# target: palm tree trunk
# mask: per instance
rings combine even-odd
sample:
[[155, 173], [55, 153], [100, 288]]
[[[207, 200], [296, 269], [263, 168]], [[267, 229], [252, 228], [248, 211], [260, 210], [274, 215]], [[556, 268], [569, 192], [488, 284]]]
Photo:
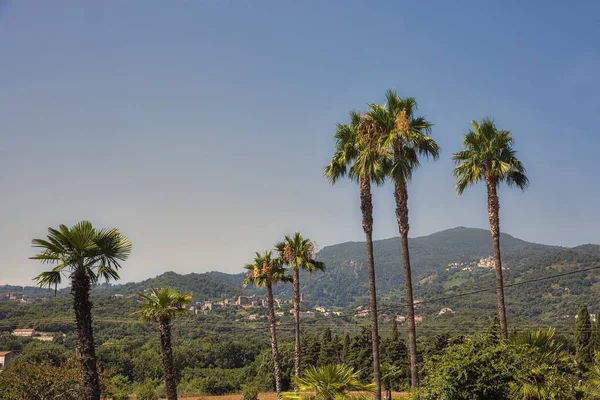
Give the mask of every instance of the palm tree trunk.
[[77, 330], [77, 346], [83, 371], [83, 377], [85, 400], [100, 400], [100, 394], [99, 379], [97, 369], [94, 343], [91, 311], [93, 306], [90, 300], [90, 292], [91, 286], [90, 279], [83, 265], [80, 265], [74, 273], [72, 280], [72, 292], [74, 300], [73, 306], [75, 314]]
[[161, 340], [161, 344], [163, 368], [167, 397], [168, 400], [177, 400], [177, 393], [175, 371], [173, 363], [173, 356], [171, 338], [171, 320], [167, 317], [162, 317], [159, 321]]
[[276, 391], [278, 399], [281, 399], [281, 393], [282, 389], [281, 384], [281, 367], [279, 361], [279, 357], [277, 340], [276, 335], [276, 322], [275, 317], [273, 296], [272, 287], [270, 280], [268, 280], [266, 285], [267, 291], [267, 296], [268, 316], [270, 324], [271, 343], [273, 360], [274, 364], [274, 371]]
[[405, 297], [407, 318], [408, 330], [408, 340], [410, 356], [411, 386], [414, 389], [418, 387], [419, 381], [417, 364], [418, 364], [416, 341], [416, 332], [414, 314], [414, 309], [412, 280], [409, 249], [408, 244], [409, 218], [408, 213], [408, 194], [406, 182], [396, 182], [395, 187], [396, 215], [400, 234], [402, 250], [404, 276], [405, 284]]
[[[299, 268], [295, 266], [293, 274], [294, 300], [294, 308], [295, 330], [295, 351], [294, 358], [295, 376], [300, 378], [300, 356], [300, 297], [299, 274]], [[296, 391], [298, 386], [295, 386]]]
[[499, 211], [499, 202], [496, 184], [493, 180], [486, 176], [487, 189], [488, 193], [488, 214], [491, 234], [493, 241], [495, 270], [496, 278], [496, 289], [498, 305], [498, 310], [501, 334], [505, 340], [508, 336], [508, 330], [506, 317], [502, 268], [500, 248], [500, 234]]
[[360, 178], [360, 193], [363, 229], [366, 236], [366, 241], [368, 261], [368, 273], [370, 301], [370, 310], [373, 362], [373, 369], [374, 381], [376, 388], [374, 395], [375, 400], [381, 400], [382, 393], [380, 368], [379, 351], [378, 320], [374, 259], [373, 252], [372, 232], [373, 230], [373, 219], [372, 214], [373, 210], [370, 179], [366, 178]]

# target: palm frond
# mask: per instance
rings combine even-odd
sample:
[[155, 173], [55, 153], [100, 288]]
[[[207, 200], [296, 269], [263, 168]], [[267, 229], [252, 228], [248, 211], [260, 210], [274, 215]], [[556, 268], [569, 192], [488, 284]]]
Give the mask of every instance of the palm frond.
[[480, 122], [472, 121], [473, 129], [464, 135], [464, 149], [454, 154], [452, 158], [455, 162], [454, 176], [457, 181], [457, 193], [462, 194], [466, 187], [474, 184], [483, 179], [488, 179], [490, 183], [496, 185], [501, 182], [505, 182], [510, 186], [516, 186], [523, 190], [529, 186], [529, 181], [525, 174], [525, 169], [520, 161], [516, 157], [516, 152], [513, 147], [514, 140], [510, 131], [497, 129], [493, 120], [489, 118], [483, 118]]

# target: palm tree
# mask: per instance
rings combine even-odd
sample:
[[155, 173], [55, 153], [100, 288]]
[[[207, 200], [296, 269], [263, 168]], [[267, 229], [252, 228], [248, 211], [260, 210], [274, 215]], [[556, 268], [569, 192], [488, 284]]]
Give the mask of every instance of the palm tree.
[[275, 385], [278, 398], [281, 398], [281, 370], [276, 333], [276, 322], [275, 318], [273, 294], [272, 286], [280, 282], [292, 282], [292, 277], [288, 275], [281, 258], [274, 258], [271, 251], [265, 251], [262, 255], [257, 252], [255, 255], [254, 262], [243, 267], [249, 271], [243, 284], [245, 288], [248, 284], [253, 284], [259, 287], [266, 287], [267, 293], [267, 299], [268, 317], [270, 325], [271, 344], [274, 367]]
[[190, 303], [192, 299], [191, 293], [182, 294], [169, 287], [165, 287], [161, 289], [151, 289], [152, 294], [148, 295], [140, 294], [144, 301], [141, 309], [134, 313], [134, 315], [139, 315], [142, 321], [147, 322], [157, 322], [159, 326], [161, 338], [161, 347], [163, 366], [167, 396], [168, 400], [177, 400], [177, 393], [175, 371], [173, 361], [173, 355], [171, 337], [171, 324], [174, 317], [179, 314], [185, 314], [187, 311], [186, 304]]
[[381, 151], [380, 142], [381, 138], [373, 126], [373, 122], [368, 115], [362, 116], [357, 111], [350, 111], [350, 123], [346, 125], [338, 124], [335, 136], [335, 152], [329, 164], [324, 168], [324, 176], [333, 184], [346, 175], [352, 180], [359, 183], [360, 191], [360, 204], [362, 215], [362, 224], [366, 237], [370, 302], [370, 314], [372, 337], [372, 346], [374, 381], [377, 388], [375, 392], [375, 400], [381, 400], [381, 378], [380, 371], [377, 303], [375, 279], [375, 268], [372, 237], [373, 227], [373, 209], [371, 189], [371, 182], [380, 185], [384, 184], [389, 162], [385, 151]]
[[563, 349], [563, 345], [555, 340], [555, 328], [550, 328], [546, 330], [526, 331], [510, 339], [511, 344], [521, 347], [522, 351], [530, 356], [522, 358], [525, 360], [530, 359], [530, 364], [526, 365], [522, 372], [516, 376], [514, 381], [510, 383], [510, 390], [513, 397], [526, 400], [546, 400], [564, 398], [566, 393], [575, 394], [575, 371], [568, 354]]
[[498, 309], [502, 338], [508, 338], [508, 332], [505, 309], [503, 280], [500, 247], [499, 201], [497, 192], [497, 188], [500, 183], [505, 182], [510, 186], [515, 186], [525, 191], [529, 184], [523, 165], [516, 157], [516, 152], [513, 146], [513, 138], [510, 131], [497, 129], [493, 120], [485, 118], [479, 123], [472, 121], [473, 129], [464, 135], [464, 150], [458, 152], [453, 155], [453, 159], [457, 165], [454, 170], [454, 176], [457, 181], [457, 192], [460, 196], [467, 186], [473, 185], [480, 181], [485, 181], [487, 187], [488, 203], [488, 217], [493, 241]]
[[90, 299], [91, 286], [101, 279], [108, 281], [119, 279], [118, 271], [121, 267], [120, 262], [127, 259], [132, 249], [131, 242], [116, 229], [95, 229], [89, 221], [82, 221], [70, 228], [61, 224], [58, 229], [48, 228], [48, 234], [46, 239], [32, 239], [33, 247], [42, 249], [40, 253], [30, 258], [49, 264], [57, 264], [54, 268], [38, 275], [35, 279], [40, 286], [57, 289], [64, 275], [70, 279], [77, 330], [77, 345], [83, 372], [84, 391], [87, 400], [100, 400], [99, 380], [96, 361], [92, 324], [92, 303]]
[[377, 387], [373, 384], [364, 384], [359, 379], [359, 373], [354, 371], [351, 367], [347, 367], [343, 365], [332, 364], [327, 366], [319, 367], [311, 366], [306, 370], [301, 378], [297, 377], [293, 378], [300, 391], [299, 395], [294, 393], [286, 394], [285, 398], [290, 400], [303, 398], [304, 397], [316, 400], [342, 400], [354, 398], [348, 393], [352, 391], [359, 392], [374, 392]]
[[400, 236], [402, 250], [408, 330], [408, 337], [410, 356], [411, 384], [414, 389], [418, 386], [416, 335], [411, 270], [408, 242], [409, 222], [407, 183], [411, 180], [414, 170], [419, 167], [419, 155], [437, 159], [439, 155], [439, 148], [435, 141], [427, 135], [431, 132], [432, 124], [423, 117], [415, 117], [414, 113], [418, 107], [415, 99], [411, 97], [400, 99], [395, 90], [387, 90], [386, 95], [386, 106], [381, 106], [374, 104], [370, 105], [368, 115], [375, 123], [376, 128], [384, 139], [383, 145], [392, 152], [393, 160], [388, 172], [389, 177], [394, 184], [394, 194], [396, 205], [396, 215]]
[[295, 376], [300, 378], [300, 305], [300, 294], [299, 271], [301, 268], [311, 273], [317, 271], [325, 271], [325, 263], [315, 260], [315, 247], [308, 238], [305, 239], [298, 231], [291, 237], [286, 235], [283, 241], [276, 244], [276, 248], [282, 258], [293, 270], [294, 309], [295, 327], [295, 351], [294, 358]]

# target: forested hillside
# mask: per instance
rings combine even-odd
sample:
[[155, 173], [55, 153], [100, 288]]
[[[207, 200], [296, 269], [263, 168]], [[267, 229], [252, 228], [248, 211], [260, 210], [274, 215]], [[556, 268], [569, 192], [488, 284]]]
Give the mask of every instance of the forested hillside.
[[[596, 295], [600, 289], [600, 270], [595, 268], [600, 266], [600, 246], [591, 244], [568, 248], [530, 243], [503, 233], [501, 240], [505, 274], [507, 310], [513, 316], [532, 321], [551, 322], [575, 313], [578, 305], [583, 302], [588, 303], [594, 312], [600, 305]], [[479, 260], [492, 254], [491, 234], [487, 230], [458, 227], [422, 237], [409, 239], [416, 299], [424, 302], [417, 309], [419, 313], [434, 315], [444, 306], [462, 314], [483, 312], [486, 316], [495, 309], [493, 269], [476, 266]], [[367, 303], [367, 272], [364, 243], [350, 242], [324, 247], [318, 257], [328, 266], [326, 272], [310, 275], [303, 272], [301, 276], [301, 287], [307, 305], [350, 309]], [[101, 285], [95, 288], [94, 295], [136, 294], [153, 287], [171, 286], [179, 290], [192, 292], [195, 301], [218, 300], [253, 294], [263, 295], [260, 289], [242, 288], [243, 274], [228, 274], [220, 272], [181, 275], [173, 272], [168, 272], [159, 276], [139, 282], [116, 285]], [[400, 244], [397, 237], [374, 242], [378, 291], [383, 311], [400, 314], [404, 313], [403, 283]], [[291, 299], [292, 285], [278, 285], [274, 293], [282, 299]], [[25, 288], [27, 295], [50, 296], [55, 293], [33, 288]], [[23, 291], [21, 287], [0, 287], [0, 292]], [[452, 297], [472, 291], [479, 292], [468, 296]], [[68, 289], [62, 289], [58, 295], [68, 295]], [[588, 270], [580, 273], [572, 273], [584, 269]], [[450, 268], [451, 263], [460, 266]], [[540, 278], [538, 282], [526, 283]]]

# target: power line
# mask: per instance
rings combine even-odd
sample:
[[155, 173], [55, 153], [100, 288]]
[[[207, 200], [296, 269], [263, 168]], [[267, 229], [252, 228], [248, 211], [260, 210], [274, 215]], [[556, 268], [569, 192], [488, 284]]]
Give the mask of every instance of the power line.
[[[600, 264], [598, 266], [562, 273], [539, 278], [525, 281], [517, 282], [510, 284], [504, 285], [504, 288], [519, 286], [525, 284], [546, 280], [558, 277], [566, 276], [578, 273], [585, 272], [592, 270], [600, 269]], [[443, 297], [441, 297], [415, 302], [415, 305], [417, 305], [446, 300], [454, 298], [463, 297], [475, 294], [492, 291], [496, 291], [496, 288], [486, 288], [457, 294]]]

